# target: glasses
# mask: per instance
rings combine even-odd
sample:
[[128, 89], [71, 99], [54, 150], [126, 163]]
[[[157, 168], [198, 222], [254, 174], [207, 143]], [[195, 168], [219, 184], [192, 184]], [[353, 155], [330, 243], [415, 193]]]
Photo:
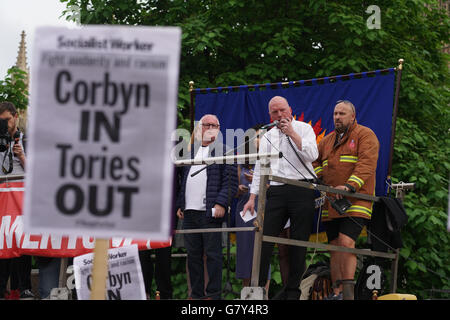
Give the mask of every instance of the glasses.
[[202, 122], [202, 126], [209, 129], [210, 128], [216, 129], [219, 128], [219, 125], [217, 124], [208, 123], [204, 124]]

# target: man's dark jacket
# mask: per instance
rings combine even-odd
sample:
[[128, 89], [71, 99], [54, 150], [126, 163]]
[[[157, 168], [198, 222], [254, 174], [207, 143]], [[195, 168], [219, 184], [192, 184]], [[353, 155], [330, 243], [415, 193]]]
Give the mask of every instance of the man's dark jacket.
[[[226, 209], [230, 205], [238, 189], [238, 185], [237, 166], [234, 164], [227, 164], [214, 164], [208, 165], [206, 169], [207, 175], [206, 200], [206, 213], [207, 219], [211, 222], [222, 222], [226, 215], [222, 219], [213, 218], [211, 209], [213, 208], [215, 204], [219, 204]], [[177, 196], [176, 209], [180, 208], [183, 212], [185, 208], [185, 194], [188, 175], [191, 166], [182, 166], [181, 181], [181, 187]], [[226, 155], [226, 146], [216, 143], [209, 144], [209, 157]], [[195, 152], [199, 149], [199, 145], [191, 145], [191, 160], [195, 157], [194, 150]], [[222, 154], [216, 155], [216, 150], [222, 150]], [[191, 173], [196, 173], [195, 166]]]

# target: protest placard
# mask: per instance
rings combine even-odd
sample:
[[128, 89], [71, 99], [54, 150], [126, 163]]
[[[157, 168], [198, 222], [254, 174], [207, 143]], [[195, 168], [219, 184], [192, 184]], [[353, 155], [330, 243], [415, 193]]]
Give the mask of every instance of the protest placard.
[[26, 232], [39, 234], [86, 235], [104, 238], [116, 236], [160, 240], [169, 240], [172, 198], [173, 166], [170, 161], [170, 136], [176, 126], [176, 110], [181, 30], [174, 27], [87, 26], [80, 29], [69, 29], [57, 27], [42, 27], [37, 29], [34, 41], [32, 69], [30, 118], [24, 218]]
[[[130, 245], [132, 246], [110, 249], [108, 251], [108, 271], [106, 277], [106, 285], [105, 300], [145, 300], [146, 296], [145, 289], [137, 245]], [[73, 267], [74, 265], [75, 286], [77, 293], [78, 300], [89, 300], [91, 296], [92, 282], [92, 271], [94, 255], [92, 252], [81, 256], [75, 257]]]
[[[74, 257], [91, 252], [94, 248], [95, 238], [88, 236], [81, 236], [71, 235], [67, 237], [58, 235], [42, 234], [32, 234], [24, 233], [23, 219], [22, 214], [22, 202], [24, 190], [23, 182], [8, 182], [8, 186], [6, 183], [0, 184], [0, 226], [0, 259], [18, 257], [22, 255], [32, 255], [52, 257]], [[137, 244], [139, 250], [145, 250], [171, 246], [171, 238], [167, 241], [154, 241], [150, 239], [138, 239], [118, 237], [114, 237], [110, 239], [109, 247], [113, 248]]]

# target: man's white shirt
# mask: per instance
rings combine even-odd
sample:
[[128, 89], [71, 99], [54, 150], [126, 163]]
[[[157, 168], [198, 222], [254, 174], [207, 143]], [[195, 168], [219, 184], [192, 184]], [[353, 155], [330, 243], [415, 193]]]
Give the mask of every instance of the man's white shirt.
[[[207, 172], [206, 168], [193, 177], [191, 177], [191, 174], [205, 167], [207, 165], [192, 165], [188, 173], [186, 185], [185, 196], [185, 210], [191, 210], [206, 211], [206, 198], [207, 176]], [[196, 160], [201, 160], [207, 158], [209, 150], [209, 146], [204, 147], [202, 145], [197, 152], [194, 158]]]
[[[259, 150], [259, 154], [279, 152], [282, 152], [283, 156], [282, 158], [270, 160], [270, 171], [272, 175], [290, 179], [301, 180], [314, 178], [308, 171], [296, 156], [288, 140], [288, 136], [283, 133], [276, 126], [263, 135], [260, 140]], [[291, 139], [292, 144], [298, 154], [311, 172], [314, 173], [312, 162], [316, 160], [318, 156], [318, 150], [316, 140], [316, 136], [312, 127], [308, 124], [300, 121], [292, 120], [292, 125], [294, 130], [302, 138], [302, 146], [301, 151]], [[259, 191], [261, 168], [261, 160], [257, 160], [255, 166], [253, 180], [250, 189], [250, 193], [258, 195]], [[281, 185], [284, 183], [279, 183], [274, 181], [270, 181], [270, 185]]]

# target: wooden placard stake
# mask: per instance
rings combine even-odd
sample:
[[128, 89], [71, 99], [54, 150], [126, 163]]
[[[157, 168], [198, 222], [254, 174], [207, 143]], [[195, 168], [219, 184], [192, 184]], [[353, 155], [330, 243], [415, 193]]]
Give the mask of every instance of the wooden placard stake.
[[95, 239], [94, 257], [92, 273], [92, 281], [91, 300], [105, 300], [106, 290], [106, 283], [108, 268], [108, 258], [109, 240], [105, 239]]

